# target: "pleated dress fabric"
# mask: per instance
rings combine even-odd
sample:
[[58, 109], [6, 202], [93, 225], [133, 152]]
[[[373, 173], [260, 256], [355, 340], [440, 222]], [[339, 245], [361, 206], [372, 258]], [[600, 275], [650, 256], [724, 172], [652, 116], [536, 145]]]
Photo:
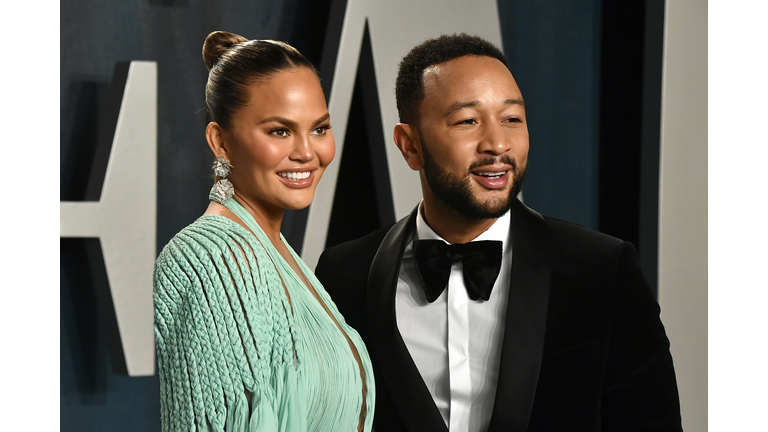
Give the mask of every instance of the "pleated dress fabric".
[[163, 431], [301, 431], [357, 431], [361, 410], [365, 411], [364, 431], [372, 430], [375, 390], [370, 359], [363, 342], [355, 330], [348, 326], [319, 281], [288, 244], [281, 238], [326, 306], [358, 351], [364, 374], [366, 393], [364, 398], [360, 367], [343, 333], [289, 265], [280, 255], [247, 211], [233, 199], [226, 204], [256, 236], [232, 220], [219, 215], [205, 215], [178, 233], [161, 252], [155, 264], [154, 285], [155, 331], [161, 389], [161, 418]]

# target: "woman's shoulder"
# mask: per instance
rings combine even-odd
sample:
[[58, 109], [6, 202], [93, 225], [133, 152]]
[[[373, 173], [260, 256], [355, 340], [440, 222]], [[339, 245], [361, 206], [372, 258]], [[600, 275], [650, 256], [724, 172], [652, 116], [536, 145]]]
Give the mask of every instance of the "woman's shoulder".
[[230, 219], [223, 216], [206, 214], [201, 216], [192, 223], [188, 225], [176, 234], [163, 249], [161, 255], [169, 249], [173, 248], [188, 249], [193, 249], [202, 248], [210, 252], [221, 252], [230, 248], [228, 240], [240, 240], [247, 241], [249, 237], [248, 231], [238, 224]]
[[223, 257], [231, 257], [244, 250], [255, 251], [261, 249], [260, 245], [250, 233], [236, 222], [224, 216], [216, 215], [203, 215], [180, 231], [163, 247], [155, 262], [155, 273], [171, 270], [178, 271], [191, 266], [204, 266]]

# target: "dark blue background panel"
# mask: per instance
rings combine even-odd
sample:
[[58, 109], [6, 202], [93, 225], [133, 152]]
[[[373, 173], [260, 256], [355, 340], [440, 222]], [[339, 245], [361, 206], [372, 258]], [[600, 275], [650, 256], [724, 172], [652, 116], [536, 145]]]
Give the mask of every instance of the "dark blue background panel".
[[61, 239], [60, 280], [60, 425], [61, 431], [160, 431], [159, 380], [157, 375], [149, 377], [132, 377], [114, 372], [113, 358], [110, 354], [110, 331], [105, 323], [109, 321], [111, 311], [103, 307], [98, 290], [103, 288], [96, 283], [92, 274], [99, 274], [99, 269], [93, 269], [100, 264], [89, 261], [86, 243], [96, 241], [92, 239]]

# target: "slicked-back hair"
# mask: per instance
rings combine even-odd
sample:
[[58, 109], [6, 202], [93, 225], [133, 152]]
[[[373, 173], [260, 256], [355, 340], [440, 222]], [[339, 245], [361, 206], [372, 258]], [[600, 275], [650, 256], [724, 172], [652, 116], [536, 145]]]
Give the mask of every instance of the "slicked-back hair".
[[462, 34], [443, 35], [437, 38], [427, 40], [414, 48], [400, 61], [395, 90], [399, 121], [403, 123], [418, 125], [419, 119], [419, 107], [425, 96], [423, 80], [424, 71], [431, 66], [469, 55], [474, 56], [485, 56], [497, 59], [508, 67], [506, 59], [501, 50], [493, 44], [477, 36], [460, 33]]
[[298, 69], [303, 67], [312, 71], [317, 75], [316, 69], [301, 53], [287, 43], [269, 40], [248, 40], [241, 36], [221, 31], [210, 33], [203, 46], [203, 58], [209, 70], [209, 75], [205, 91], [207, 122], [216, 122], [224, 129], [231, 129], [234, 112], [249, 103], [249, 84], [265, 82], [279, 72]]

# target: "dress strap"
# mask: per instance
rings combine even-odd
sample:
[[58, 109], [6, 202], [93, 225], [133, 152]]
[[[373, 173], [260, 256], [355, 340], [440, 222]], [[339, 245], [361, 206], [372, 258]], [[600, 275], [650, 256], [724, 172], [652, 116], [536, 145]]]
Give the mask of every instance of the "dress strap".
[[[303, 290], [296, 289], [296, 284], [303, 286], [303, 283], [290, 266], [280, 254], [260, 226], [247, 209], [234, 199], [230, 199], [224, 206], [234, 213], [238, 218], [247, 225], [259, 241], [274, 265], [292, 299]], [[303, 358], [303, 351], [300, 343], [295, 343], [302, 339], [300, 328], [295, 323], [293, 314], [289, 313], [287, 315], [291, 334], [294, 340], [293, 346], [295, 351], [295, 356], [294, 360]], [[290, 311], [292, 307], [290, 304], [287, 295], [283, 299], [286, 310]], [[281, 239], [291, 252], [296, 254], [281, 234]]]

